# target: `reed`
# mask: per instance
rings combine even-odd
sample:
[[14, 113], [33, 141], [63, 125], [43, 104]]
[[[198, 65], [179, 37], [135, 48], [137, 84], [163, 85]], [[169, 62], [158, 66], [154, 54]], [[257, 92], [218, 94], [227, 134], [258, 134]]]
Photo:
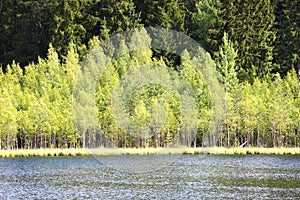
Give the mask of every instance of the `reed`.
[[87, 150], [83, 149], [18, 149], [14, 150], [0, 150], [0, 157], [43, 157], [52, 156], [50, 157], [57, 156], [74, 156], [89, 155], [89, 153]]
[[285, 155], [300, 155], [300, 148], [269, 148], [251, 147], [241, 148], [243, 147], [232, 148], [216, 147], [214, 148], [197, 148], [193, 149], [193, 148], [190, 149], [185, 152], [187, 154], [203, 154], [222, 155], [235, 155], [254, 154], [266, 154]]
[[0, 157], [44, 157], [51, 156], [49, 157], [58, 156], [75, 156], [98, 155], [151, 155], [183, 154], [195, 155], [198, 154], [223, 155], [233, 155], [256, 154], [263, 154], [286, 155], [300, 155], [300, 148], [260, 148], [256, 147], [242, 148], [240, 147], [236, 148], [232, 148], [216, 147], [214, 148], [109, 148], [87, 149], [31, 149], [5, 150], [0, 150]]

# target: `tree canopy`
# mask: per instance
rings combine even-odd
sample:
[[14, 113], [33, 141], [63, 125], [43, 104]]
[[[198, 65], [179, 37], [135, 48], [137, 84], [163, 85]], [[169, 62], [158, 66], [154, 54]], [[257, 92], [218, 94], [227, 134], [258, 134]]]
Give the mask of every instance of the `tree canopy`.
[[[106, 39], [117, 33], [143, 27], [161, 27], [175, 30], [193, 38], [210, 54], [216, 64], [209, 67], [217, 69], [220, 82], [224, 85], [225, 97], [225, 115], [217, 130], [219, 137], [215, 139], [214, 144], [220, 146], [237, 146], [241, 145], [270, 147], [281, 146], [299, 146], [300, 142], [300, 85], [300, 3], [296, 0], [256, 0], [252, 1], [214, 0], [152, 0], [126, 0], [122, 1], [94, 0], [77, 0], [69, 1], [47, 0], [42, 1], [24, 0], [5, 0], [0, 3], [0, 149], [26, 148], [107, 146], [120, 147], [162, 147], [171, 146], [174, 142], [184, 140], [187, 146], [205, 146], [205, 138], [210, 131], [210, 122], [213, 115], [211, 96], [206, 82], [202, 74], [196, 70], [191, 52], [185, 51], [181, 57], [168, 52], [150, 48], [137, 51], [127, 52], [129, 48], [136, 45], [131, 38], [118, 44], [112, 44], [112, 49], [98, 49], [97, 56], [102, 55], [101, 51], [112, 51], [116, 48], [125, 53], [114, 60], [102, 60], [110, 64], [98, 79], [94, 98], [90, 97], [84, 88], [74, 91], [75, 80], [80, 76], [80, 72], [91, 73], [86, 77], [93, 78], [94, 74], [82, 68], [85, 59], [93, 49]], [[138, 134], [129, 134], [135, 127], [128, 127], [128, 131], [122, 129], [116, 122], [111, 105], [114, 88], [123, 81], [126, 74], [145, 64], [162, 68], [161, 79], [172, 80], [174, 84], [180, 85], [175, 73], [180, 74], [192, 87], [198, 100], [196, 109], [182, 104], [180, 100], [180, 92], [172, 91], [158, 84], [143, 86], [130, 97], [129, 105], [120, 105], [120, 110], [126, 107], [132, 121], [140, 126], [148, 126], [153, 137], [138, 137]], [[86, 124], [85, 116], [74, 116], [74, 92], [77, 98], [90, 102], [96, 102], [96, 109], [90, 109], [79, 103], [76, 107], [87, 114], [97, 115], [98, 124]], [[187, 130], [182, 111], [184, 106], [200, 119], [196, 122], [187, 116], [186, 123], [197, 123], [197, 131]], [[151, 35], [145, 31], [144, 38], [139, 38], [138, 42], [151, 42]], [[74, 117], [78, 117], [80, 123], [75, 123]]]

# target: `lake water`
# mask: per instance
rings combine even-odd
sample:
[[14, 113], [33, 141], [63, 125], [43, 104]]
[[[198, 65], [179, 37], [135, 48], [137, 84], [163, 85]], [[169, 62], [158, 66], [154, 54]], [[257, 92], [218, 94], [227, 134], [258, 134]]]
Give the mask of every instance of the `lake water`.
[[[201, 155], [185, 155], [174, 157], [170, 155], [156, 156], [133, 156], [100, 156], [96, 158], [92, 156], [81, 157], [5, 158], [0, 158], [0, 199], [300, 199], [300, 156], [250, 155], [229, 156]], [[147, 160], [159, 162], [162, 167], [158, 168], [156, 164], [152, 170], [144, 171], [150, 166]], [[137, 164], [135, 160], [143, 160]], [[173, 162], [164, 162], [171, 159]], [[135, 172], [127, 169], [135, 169]]]

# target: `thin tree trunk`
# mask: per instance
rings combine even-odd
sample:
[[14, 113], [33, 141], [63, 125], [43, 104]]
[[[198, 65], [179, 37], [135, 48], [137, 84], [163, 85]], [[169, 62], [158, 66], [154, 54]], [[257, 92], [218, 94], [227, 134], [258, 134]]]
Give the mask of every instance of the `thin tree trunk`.
[[254, 128], [252, 126], [251, 135], [251, 146], [254, 146]]
[[297, 147], [297, 129], [294, 129], [295, 131], [294, 143], [294, 147]]
[[84, 129], [82, 139], [82, 144], [83, 148], [86, 148], [85, 138], [86, 140], [85, 136], [86, 132]]
[[276, 147], [275, 135], [274, 131], [275, 133], [274, 127], [273, 125], [272, 130], [272, 137], [273, 143], [273, 147]]
[[43, 144], [43, 136], [41, 132], [40, 137], [40, 143], [39, 148], [42, 148]]
[[45, 133], [44, 140], [44, 148], [47, 148], [47, 135]]
[[68, 148], [68, 145], [67, 134], [68, 133], [64, 132], [64, 141], [65, 145], [64, 143], [64, 148]]
[[[300, 86], [300, 61], [298, 61], [297, 66], [298, 71], [297, 69], [298, 73], [297, 72], [298, 75], [298, 83]], [[300, 54], [300, 53], [298, 53], [299, 56]], [[300, 52], [300, 50], [298, 51]]]
[[34, 144], [33, 145], [36, 150], [37, 146], [37, 133], [35, 133], [34, 136]]
[[10, 145], [11, 141], [10, 135], [11, 134], [7, 133], [7, 149], [10, 150], [11, 150], [11, 143]]
[[[89, 131], [89, 148], [93, 148], [93, 144], [92, 140], [93, 136], [93, 130]], [[119, 139], [119, 136], [118, 137]]]
[[154, 135], [157, 135], [156, 140], [156, 148], [160, 147], [159, 146], [159, 135], [157, 133]]
[[53, 132], [51, 132], [49, 138], [49, 147], [52, 148], [53, 146], [53, 134], [54, 136]]
[[260, 147], [259, 136], [260, 138], [260, 132], [258, 127], [257, 132], [257, 147]]
[[191, 135], [190, 131], [188, 131], [188, 135], [187, 140], [188, 148], [192, 147], [191, 146]]
[[280, 147], [284, 146], [283, 145], [282, 136], [282, 131], [280, 127], [279, 132], [279, 137]]
[[[237, 139], [237, 127], [235, 125], [234, 130], [234, 140], [236, 144]], [[239, 144], [240, 143], [237, 144], [238, 146]]]
[[221, 130], [220, 144], [221, 148], [223, 145], [223, 131]]
[[[126, 132], [125, 130], [124, 132], [124, 148], [126, 148], [127, 141]], [[137, 137], [137, 139], [138, 139], [138, 138]]]
[[230, 147], [230, 132], [228, 124], [226, 124], [227, 130], [227, 147]]

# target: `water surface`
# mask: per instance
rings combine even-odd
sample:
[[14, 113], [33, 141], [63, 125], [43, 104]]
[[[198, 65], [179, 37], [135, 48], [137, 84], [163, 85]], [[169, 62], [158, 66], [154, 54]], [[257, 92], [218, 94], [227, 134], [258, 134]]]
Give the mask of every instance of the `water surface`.
[[[147, 155], [137, 157], [124, 155], [121, 162], [115, 163], [123, 163], [124, 168], [107, 164], [122, 158], [116, 156], [95, 157], [91, 156], [75, 157], [64, 157], [0, 158], [0, 199], [300, 199], [300, 156], [254, 155], [226, 155], [221, 156], [213, 155], [206, 156], [200, 155], [183, 155], [167, 165], [161, 162], [162, 168], [157, 168], [147, 172], [143, 171], [144, 166], [149, 167], [147, 163]], [[140, 169], [135, 173], [129, 172], [127, 167], [137, 159], [144, 160], [132, 169]], [[169, 159], [171, 155], [161, 155], [157, 160]]]

